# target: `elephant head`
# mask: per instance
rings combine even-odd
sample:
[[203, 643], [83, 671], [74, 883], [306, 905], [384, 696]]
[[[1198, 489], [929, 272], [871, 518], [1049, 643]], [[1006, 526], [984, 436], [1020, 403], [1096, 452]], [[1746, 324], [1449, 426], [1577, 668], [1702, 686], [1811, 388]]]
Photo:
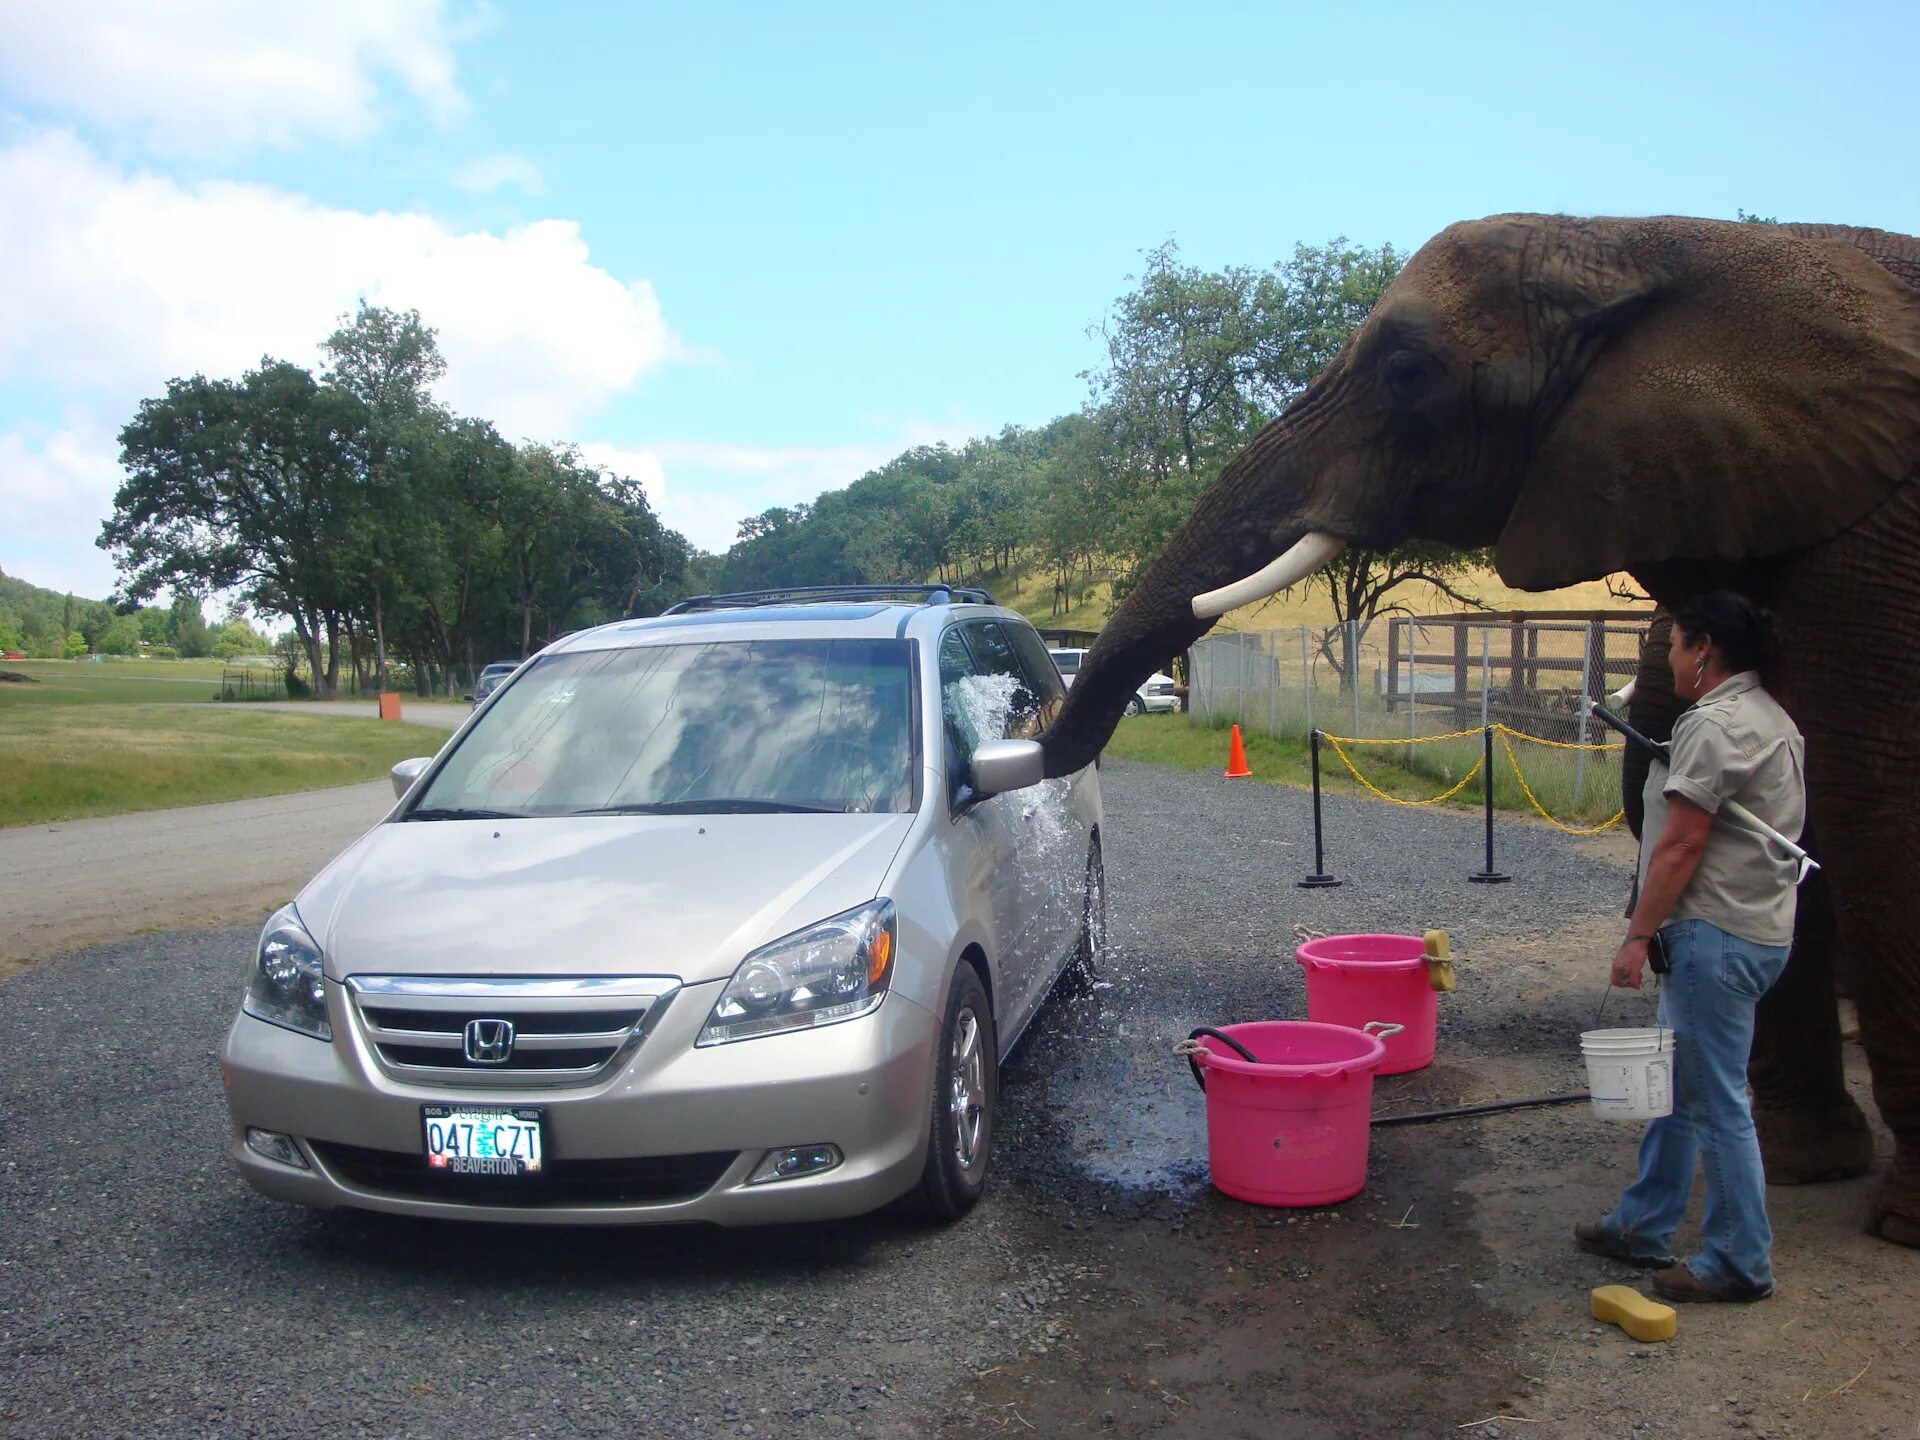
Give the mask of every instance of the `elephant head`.
[[1416, 254], [1326, 371], [1229, 463], [1102, 631], [1045, 741], [1049, 774], [1069, 774], [1094, 758], [1143, 677], [1205, 633], [1219, 615], [1302, 581], [1348, 544], [1380, 550], [1414, 537], [1494, 550], [1498, 572], [1512, 586], [1541, 591], [1630, 569], [1650, 585], [1782, 556], [1836, 535], [1877, 507], [1920, 467], [1920, 243], [1903, 236], [1826, 226], [1764, 226], [1681, 218], [1607, 219], [1514, 214], [1450, 226]]

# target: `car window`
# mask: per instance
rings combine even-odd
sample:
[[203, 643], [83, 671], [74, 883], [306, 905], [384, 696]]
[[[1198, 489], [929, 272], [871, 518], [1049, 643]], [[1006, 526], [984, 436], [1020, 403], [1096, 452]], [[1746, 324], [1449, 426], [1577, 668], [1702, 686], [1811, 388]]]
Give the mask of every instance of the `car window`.
[[1078, 652], [1070, 651], [1054, 651], [1049, 652], [1057, 667], [1059, 673], [1065, 676], [1075, 674], [1079, 666], [1081, 657]]
[[1051, 715], [1050, 702], [1055, 699], [1051, 674], [1044, 685], [1031, 676], [1004, 627], [996, 622], [974, 622], [948, 630], [943, 637], [940, 652], [943, 716], [959, 758], [964, 760], [983, 739], [1033, 738]]
[[557, 655], [537, 661], [478, 718], [409, 812], [478, 810], [537, 815], [621, 812], [723, 813], [772, 809], [896, 812], [914, 808], [911, 645], [901, 640], [729, 641], [638, 647]]
[[1050, 723], [1059, 702], [1064, 698], [1065, 688], [1040, 636], [1031, 628], [1022, 624], [1003, 627], [1017, 654], [1022, 670], [1040, 703], [1043, 722]]

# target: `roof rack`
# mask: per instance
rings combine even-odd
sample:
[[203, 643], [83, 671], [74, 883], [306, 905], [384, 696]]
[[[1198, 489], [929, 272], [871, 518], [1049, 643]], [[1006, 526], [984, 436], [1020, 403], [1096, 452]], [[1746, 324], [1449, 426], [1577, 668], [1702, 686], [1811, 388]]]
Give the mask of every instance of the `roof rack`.
[[941, 605], [959, 603], [995, 605], [993, 597], [984, 589], [943, 585], [898, 584], [894, 585], [831, 585], [805, 586], [690, 597], [668, 608], [663, 614], [669, 615], [711, 610], [740, 609], [787, 603], [813, 603], [873, 601], [890, 601], [897, 598], [911, 598], [927, 605]]

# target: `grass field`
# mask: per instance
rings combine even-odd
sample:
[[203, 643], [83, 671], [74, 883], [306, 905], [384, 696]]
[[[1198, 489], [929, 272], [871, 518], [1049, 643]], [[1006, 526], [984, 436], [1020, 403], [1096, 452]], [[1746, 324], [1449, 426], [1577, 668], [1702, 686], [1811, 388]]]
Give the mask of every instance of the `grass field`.
[[0, 669], [33, 676], [33, 683], [0, 683], [0, 713], [15, 705], [67, 706], [81, 704], [160, 702], [190, 703], [215, 700], [223, 666], [218, 660], [77, 662], [57, 660], [0, 660]]
[[18, 705], [0, 700], [0, 826], [14, 826], [308, 790], [377, 779], [401, 758], [435, 753], [448, 737], [438, 728], [332, 717], [244, 711], [216, 705], [179, 707], [80, 701]]

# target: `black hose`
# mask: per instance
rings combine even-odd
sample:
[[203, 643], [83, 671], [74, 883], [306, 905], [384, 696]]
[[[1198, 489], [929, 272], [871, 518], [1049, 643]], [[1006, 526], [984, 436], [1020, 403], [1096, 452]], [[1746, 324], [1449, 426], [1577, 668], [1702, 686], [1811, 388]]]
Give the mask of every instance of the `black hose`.
[[1587, 1092], [1582, 1093], [1504, 1101], [1425, 1112], [1375, 1117], [1370, 1122], [1373, 1127], [1383, 1127], [1424, 1123], [1454, 1118], [1526, 1108], [1585, 1102], [1591, 1098]]
[[[1200, 1026], [1191, 1031], [1188, 1040], [1194, 1040], [1204, 1036], [1217, 1039], [1229, 1047], [1249, 1063], [1258, 1064], [1263, 1063], [1242, 1044], [1220, 1030], [1210, 1026]], [[1203, 1092], [1206, 1088], [1204, 1074], [1194, 1057], [1189, 1055], [1188, 1062], [1193, 1075]]]

